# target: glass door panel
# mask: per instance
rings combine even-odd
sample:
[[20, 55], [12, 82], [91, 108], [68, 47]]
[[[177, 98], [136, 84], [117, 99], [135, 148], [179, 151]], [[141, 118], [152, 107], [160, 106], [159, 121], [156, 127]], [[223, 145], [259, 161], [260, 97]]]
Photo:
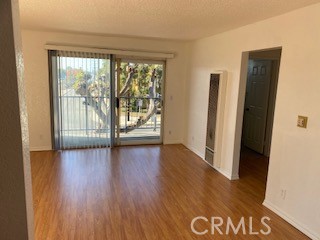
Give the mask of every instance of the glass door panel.
[[162, 122], [163, 117], [162, 108], [163, 93], [164, 73], [164, 62], [146, 62], [131, 60], [122, 60], [118, 59], [116, 72], [118, 105], [117, 112], [117, 129], [118, 145], [135, 144], [162, 143]]
[[110, 136], [112, 128], [111, 123], [110, 103], [111, 81], [110, 73], [111, 69], [110, 56], [101, 54], [55, 51], [51, 51], [51, 72], [53, 113], [55, 149], [84, 148], [97, 148], [110, 146], [111, 137]]

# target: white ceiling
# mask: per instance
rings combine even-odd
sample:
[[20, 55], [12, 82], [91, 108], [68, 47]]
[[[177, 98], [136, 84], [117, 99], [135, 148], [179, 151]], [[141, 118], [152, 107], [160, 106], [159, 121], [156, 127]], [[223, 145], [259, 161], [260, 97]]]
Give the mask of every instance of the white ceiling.
[[320, 0], [20, 0], [21, 19], [22, 27], [30, 29], [48, 30], [97, 34], [148, 37], [187, 40], [200, 38], [212, 35], [232, 29], [261, 20], [285, 13], [320, 1]]

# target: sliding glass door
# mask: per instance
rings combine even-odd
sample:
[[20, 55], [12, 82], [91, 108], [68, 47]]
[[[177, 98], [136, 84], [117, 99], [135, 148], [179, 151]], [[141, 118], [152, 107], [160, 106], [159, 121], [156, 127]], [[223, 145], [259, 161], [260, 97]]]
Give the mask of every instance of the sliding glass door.
[[104, 54], [74, 52], [68, 51], [49, 51], [51, 91], [53, 139], [54, 149], [88, 148], [98, 148], [116, 145], [143, 144], [157, 144], [162, 143], [163, 109], [163, 90], [165, 71], [164, 62], [158, 61], [125, 60], [121, 59], [113, 60], [113, 56]]
[[162, 105], [163, 101], [164, 71], [164, 62], [160, 61], [150, 61], [117, 59], [117, 69], [116, 73], [117, 83], [117, 95], [118, 99], [117, 118], [117, 137], [119, 145], [162, 143], [163, 107]]
[[109, 55], [88, 53], [84, 53], [61, 51], [50, 51], [51, 73], [52, 96], [54, 141], [54, 149], [83, 148], [93, 148], [106, 147], [111, 145], [112, 124], [111, 123], [111, 92], [112, 88], [111, 83], [111, 63]]

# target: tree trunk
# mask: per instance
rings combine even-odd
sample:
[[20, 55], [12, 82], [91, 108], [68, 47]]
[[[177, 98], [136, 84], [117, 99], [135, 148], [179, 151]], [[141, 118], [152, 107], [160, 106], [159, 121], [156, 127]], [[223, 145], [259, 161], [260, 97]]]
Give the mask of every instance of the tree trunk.
[[135, 74], [135, 69], [133, 68], [129, 68], [129, 70], [127, 78], [125, 83], [123, 87], [120, 91], [119, 96], [126, 96], [130, 89], [134, 74]]
[[[99, 118], [102, 122], [102, 126], [100, 126], [100, 129], [96, 131], [99, 133], [106, 132], [106, 129], [109, 125], [108, 117], [110, 112], [104, 100], [104, 97], [97, 96], [92, 96], [91, 89], [87, 86], [87, 82], [84, 80], [79, 86], [77, 90], [76, 88], [76, 93], [83, 97], [84, 97], [85, 101], [84, 103], [93, 108], [93, 109]], [[106, 89], [102, 89], [101, 91], [101, 95], [104, 96], [106, 91]], [[102, 107], [105, 107], [105, 113], [102, 108]]]
[[150, 79], [149, 95], [150, 101], [147, 113], [143, 118], [138, 119], [138, 121], [134, 123], [129, 125], [126, 129], [121, 129], [121, 132], [129, 132], [137, 128], [138, 128], [148, 122], [152, 116], [153, 116], [157, 113], [157, 109], [160, 103], [159, 101], [155, 99], [156, 97], [156, 79], [155, 68], [152, 73], [151, 80]]
[[[109, 125], [108, 116], [109, 118], [110, 111], [105, 102], [103, 97], [96, 96], [92, 96], [90, 87], [87, 86], [87, 83], [84, 79], [83, 81], [76, 90], [76, 93], [85, 98], [85, 104], [91, 106], [103, 124], [97, 132], [101, 133], [106, 132], [106, 129]], [[156, 78], [155, 69], [154, 69], [150, 80], [149, 95], [150, 100], [146, 116], [139, 119], [134, 123], [129, 125], [126, 129], [121, 129], [120, 132], [129, 132], [143, 125], [149, 121], [151, 117], [157, 113], [157, 109], [160, 103], [156, 98]], [[135, 68], [129, 68], [128, 76], [124, 85], [120, 92], [120, 96], [125, 96], [129, 93], [135, 72]], [[101, 95], [105, 95], [106, 89], [101, 90]], [[106, 109], [105, 113], [102, 109], [103, 105]]]

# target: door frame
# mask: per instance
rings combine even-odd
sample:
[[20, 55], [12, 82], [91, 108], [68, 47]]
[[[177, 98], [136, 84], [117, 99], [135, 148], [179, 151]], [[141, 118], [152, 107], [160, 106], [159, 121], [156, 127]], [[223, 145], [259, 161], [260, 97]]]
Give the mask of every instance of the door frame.
[[[262, 52], [276, 50], [282, 50], [281, 46], [277, 47], [242, 52], [240, 72], [240, 78], [238, 94], [237, 108], [236, 119], [235, 131], [234, 144], [233, 156], [232, 171], [231, 179], [234, 180], [239, 179], [239, 172], [240, 158], [241, 146], [242, 136], [243, 122], [245, 102], [246, 90], [248, 70], [249, 56], [250, 53], [258, 52]], [[278, 77], [279, 79], [280, 68], [279, 64], [278, 73]], [[276, 104], [276, 98], [275, 100], [275, 106]], [[276, 84], [278, 85], [278, 80]], [[274, 114], [272, 117], [274, 118]]]
[[[142, 145], [154, 145], [163, 144], [164, 126], [165, 104], [165, 99], [166, 65], [166, 61], [164, 60], [149, 59], [139, 58], [132, 58], [117, 56], [114, 55], [114, 60], [115, 64], [113, 70], [114, 74], [116, 72], [115, 67], [116, 65], [119, 66], [119, 63], [124, 62], [136, 63], [155, 64], [161, 64], [163, 67], [163, 77], [161, 85], [161, 118], [160, 139], [145, 139], [137, 140], [139, 139], [121, 141], [119, 123], [119, 119], [120, 113], [119, 109], [114, 106], [115, 112], [114, 117], [114, 124], [113, 129], [115, 130], [115, 134], [113, 140], [114, 146], [119, 146]], [[113, 92], [115, 93], [115, 101], [119, 96], [119, 92], [120, 90], [118, 86], [119, 84], [119, 73], [117, 73], [117, 80], [114, 75], [113, 82], [115, 83], [115, 87]]]

